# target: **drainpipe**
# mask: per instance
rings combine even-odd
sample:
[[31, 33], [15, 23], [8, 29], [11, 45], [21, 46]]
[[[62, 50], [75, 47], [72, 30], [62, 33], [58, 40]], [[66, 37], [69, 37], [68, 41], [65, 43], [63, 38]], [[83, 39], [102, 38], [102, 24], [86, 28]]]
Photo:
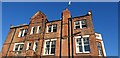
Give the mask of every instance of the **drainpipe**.
[[7, 58], [8, 53], [10, 49], [10, 47], [14, 38], [14, 36], [16, 32], [17, 27], [16, 29], [15, 27], [15, 30], [13, 34], [12, 39], [10, 42], [10, 44], [7, 51], [5, 58]]
[[62, 48], [62, 18], [61, 21], [61, 27], [60, 38], [60, 58], [61, 58]]
[[68, 58], [70, 58], [70, 22], [68, 18]]
[[72, 23], [72, 19], [70, 17], [71, 27], [71, 37], [72, 49], [72, 58], [74, 58], [74, 46], [73, 43], [74, 45], [73, 36], [73, 30]]
[[[40, 58], [42, 58], [42, 51], [44, 44], [44, 38], [46, 26], [46, 22], [43, 21], [43, 18], [42, 21], [43, 22], [42, 25], [42, 27], [45, 22], [45, 24], [43, 34], [43, 36], [42, 41], [43, 39], [42, 44], [42, 45], [40, 53]], [[43, 29], [42, 28], [42, 30], [43, 30]]]

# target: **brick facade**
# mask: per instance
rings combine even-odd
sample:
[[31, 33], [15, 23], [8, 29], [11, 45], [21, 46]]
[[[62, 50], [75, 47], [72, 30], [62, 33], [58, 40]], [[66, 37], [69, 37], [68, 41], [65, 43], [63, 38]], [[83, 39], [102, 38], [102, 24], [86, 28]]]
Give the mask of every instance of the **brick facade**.
[[[98, 45], [97, 47], [97, 42], [100, 42], [102, 52], [102, 56], [106, 56], [104, 48], [102, 39], [97, 38], [96, 36], [97, 34], [99, 38], [100, 33], [95, 33], [92, 21], [92, 13], [90, 10], [86, 15], [74, 17], [71, 17], [70, 11], [66, 8], [62, 13], [62, 19], [53, 21], [48, 21], [45, 14], [40, 11], [38, 11], [32, 18], [31, 16], [30, 23], [28, 24], [24, 24], [17, 26], [11, 26], [5, 42], [2, 48], [2, 56], [40, 56], [50, 57], [61, 56], [99, 56]], [[89, 35], [89, 45], [87, 48], [88, 50], [88, 47], [90, 48], [89, 53], [83, 53], [85, 52], [80, 53], [77, 53], [77, 51], [79, 52], [77, 48], [77, 37], [81, 37], [85, 35]], [[45, 52], [46, 40], [50, 41], [54, 40], [55, 38], [55, 52], [53, 52], [55, 54], [48, 54], [52, 52], [54, 50], [50, 49], [51, 51], [46, 53], [48, 53], [46, 56]], [[78, 21], [82, 22], [79, 20], [85, 20], [86, 23], [85, 27], [87, 28], [80, 28], [78, 25], [78, 29], [75, 25], [75, 22]], [[15, 43], [24, 43], [24, 45], [21, 51], [20, 52], [19, 50], [21, 46], [18, 45], [19, 48], [16, 48]], [[21, 37], [18, 37], [20, 32], [23, 28], [24, 31], [20, 34], [27, 32], [25, 33], [27, 34], [21, 35]], [[37, 47], [35, 51], [34, 50], [35, 42], [37, 42]], [[31, 44], [29, 48], [30, 49], [27, 49], [29, 44], [27, 43], [30, 43]], [[49, 44], [51, 45], [50, 48], [51, 48], [53, 43], [50, 42]], [[38, 33], [37, 34], [39, 28], [40, 32]], [[50, 29], [49, 28], [48, 26], [51, 26]], [[50, 33], [48, 30], [48, 29], [51, 31]], [[34, 30], [32, 33], [31, 30]], [[84, 43], [85, 42], [81, 43], [84, 44]], [[101, 36], [100, 38], [102, 38]], [[81, 38], [80, 40], [82, 40]], [[85, 51], [85, 49], [83, 50]], [[16, 51], [17, 49], [18, 51]], [[28, 31], [25, 31], [26, 30]], [[83, 40], [84, 42], [84, 39]]]

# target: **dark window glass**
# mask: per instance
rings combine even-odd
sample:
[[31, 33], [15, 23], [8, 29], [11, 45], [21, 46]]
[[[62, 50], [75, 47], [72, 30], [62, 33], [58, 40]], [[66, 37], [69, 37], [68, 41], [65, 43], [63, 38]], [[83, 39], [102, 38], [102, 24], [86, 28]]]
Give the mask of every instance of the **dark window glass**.
[[45, 54], [49, 54], [50, 46], [50, 41], [47, 41], [46, 43]]
[[90, 51], [89, 39], [90, 38], [87, 37], [83, 38], [84, 42], [84, 47], [85, 51]]
[[48, 26], [48, 32], [51, 32], [52, 28], [52, 25]]
[[31, 48], [32, 44], [33, 43], [29, 43], [29, 50]]
[[98, 54], [101, 55], [102, 55], [102, 50], [100, 42], [97, 42], [98, 50]]
[[23, 31], [25, 29], [21, 29], [20, 31], [21, 33], [20, 37], [22, 37]]
[[57, 30], [57, 25], [53, 25], [53, 32], [56, 32]]
[[35, 52], [37, 50], [38, 44], [39, 43], [35, 42]]
[[55, 49], [56, 41], [50, 41], [52, 42], [51, 47], [51, 54], [55, 54]]
[[35, 32], [35, 26], [33, 29], [33, 35]]
[[79, 52], [83, 52], [82, 45], [82, 39], [80, 38], [77, 39], [77, 44], [80, 44], [76, 47], [79, 48]]
[[87, 28], [86, 20], [81, 20], [82, 28]]
[[20, 44], [20, 50], [22, 50], [24, 45], [25, 44]]
[[27, 29], [25, 29], [24, 37], [25, 36], [27, 35]]
[[19, 51], [18, 50], [19, 45], [16, 45], [15, 47], [15, 51]]
[[80, 28], [80, 21], [76, 21], [75, 23], [75, 27], [76, 29]]

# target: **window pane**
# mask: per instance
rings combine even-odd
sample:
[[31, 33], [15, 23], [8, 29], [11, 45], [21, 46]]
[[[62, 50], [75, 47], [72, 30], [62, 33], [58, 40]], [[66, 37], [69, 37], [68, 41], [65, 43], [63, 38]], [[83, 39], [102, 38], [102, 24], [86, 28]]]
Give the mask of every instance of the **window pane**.
[[49, 54], [49, 48], [47, 46], [45, 49], [45, 54]]
[[38, 43], [36, 41], [35, 46], [35, 50], [37, 50]]
[[80, 23], [81, 22], [77, 21], [76, 20], [75, 25], [80, 25]]
[[80, 26], [75, 26], [76, 29], [80, 28]]
[[82, 28], [87, 28], [86, 20], [81, 20]]
[[53, 25], [53, 32], [56, 32], [57, 30], [57, 25]]
[[26, 34], [27, 36], [27, 29], [25, 29], [24, 37]]
[[89, 40], [89, 39], [90, 38], [86, 37], [84, 38], [83, 39], [84, 43], [84, 47], [85, 51], [90, 51]]
[[29, 43], [29, 46], [31, 46], [31, 43]]
[[25, 44], [20, 44], [20, 50], [22, 50], [24, 45]]
[[33, 27], [32, 34], [36, 33], [35, 32], [35, 27]]
[[17, 51], [19, 46], [20, 45], [16, 45], [15, 47], [15, 51]]
[[90, 47], [91, 46], [87, 45], [85, 47], [84, 45], [85, 51], [90, 51]]
[[82, 24], [86, 24], [86, 20], [81, 20], [81, 22]]
[[52, 42], [51, 45], [51, 54], [55, 54], [55, 51], [56, 41], [50, 41]]
[[51, 48], [51, 54], [55, 54], [55, 48]]
[[21, 33], [20, 37], [22, 37], [23, 31], [25, 29], [21, 29], [20, 31]]
[[52, 25], [48, 26], [48, 32], [51, 32], [52, 26], [50, 26]]
[[84, 39], [83, 37], [84, 43], [85, 44], [89, 44], [89, 39], [90, 38], [86, 37]]
[[77, 41], [77, 42], [80, 46], [82, 44], [81, 39], [82, 38], [78, 38]]
[[83, 52], [82, 46], [77, 46], [78, 49], [79, 47], [79, 52]]
[[30, 49], [32, 44], [33, 43], [29, 43], [28, 49]]
[[102, 50], [101, 46], [99, 42], [97, 42], [98, 50], [98, 54], [101, 55], [102, 55]]
[[49, 54], [50, 46], [50, 41], [47, 41], [46, 43], [45, 54]]
[[77, 28], [75, 29], [80, 28], [80, 21], [76, 21], [75, 24], [75, 28]]
[[77, 40], [77, 48], [79, 48], [79, 52], [83, 52], [82, 45], [82, 41], [81, 40], [83, 39], [79, 38]]

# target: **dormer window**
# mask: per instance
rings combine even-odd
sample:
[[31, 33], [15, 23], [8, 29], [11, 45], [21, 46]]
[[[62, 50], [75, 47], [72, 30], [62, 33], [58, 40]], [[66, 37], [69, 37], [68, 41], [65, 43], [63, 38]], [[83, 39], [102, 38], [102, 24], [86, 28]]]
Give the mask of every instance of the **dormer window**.
[[18, 37], [22, 37], [26, 35], [27, 35], [27, 29], [21, 29], [19, 32]]
[[87, 25], [86, 20], [79, 20], [81, 21], [77, 21], [73, 24], [75, 25], [75, 29], [83, 28], [87, 28]]
[[56, 32], [57, 30], [57, 25], [49, 25], [48, 28], [48, 32]]

